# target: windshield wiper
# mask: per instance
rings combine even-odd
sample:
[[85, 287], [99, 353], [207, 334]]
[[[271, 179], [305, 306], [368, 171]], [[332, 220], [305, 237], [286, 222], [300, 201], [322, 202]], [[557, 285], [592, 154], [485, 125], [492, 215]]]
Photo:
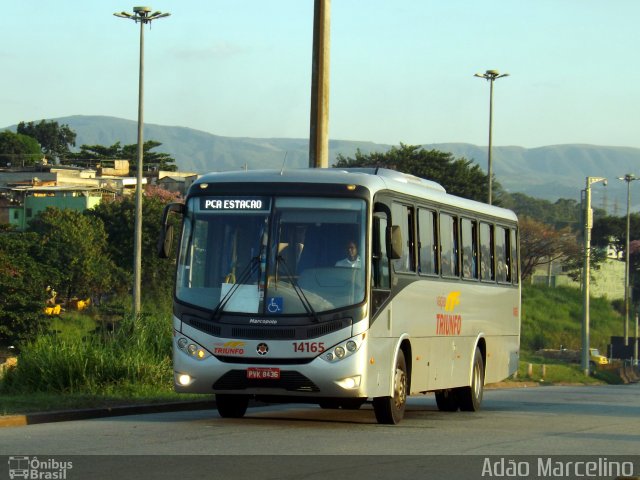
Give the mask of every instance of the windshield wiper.
[[311, 315], [316, 323], [319, 323], [319, 318], [316, 312], [308, 299], [304, 293], [303, 289], [299, 286], [288, 266], [283, 256], [279, 255], [277, 257], [276, 270], [277, 272], [279, 263], [282, 262], [282, 264], [285, 268], [285, 273], [298, 297], [305, 310], [307, 314]]
[[253, 274], [260, 262], [260, 256], [252, 257], [249, 263], [240, 274], [237, 281], [232, 286], [216, 306], [212, 314], [212, 320], [217, 320], [222, 312], [224, 311], [224, 308], [231, 298], [236, 292], [241, 284], [242, 284]]

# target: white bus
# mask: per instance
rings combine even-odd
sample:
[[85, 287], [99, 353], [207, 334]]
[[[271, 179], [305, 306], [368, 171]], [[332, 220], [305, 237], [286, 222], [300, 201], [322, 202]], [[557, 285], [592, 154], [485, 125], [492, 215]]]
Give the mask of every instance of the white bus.
[[208, 173], [192, 185], [183, 204], [170, 204], [165, 208], [159, 255], [169, 256], [172, 233], [170, 213], [183, 215], [173, 313], [175, 390], [179, 392], [214, 393], [221, 417], [243, 417], [250, 401], [318, 403], [323, 408], [357, 409], [370, 398], [378, 423], [396, 424], [403, 418], [407, 395], [434, 391], [439, 410], [479, 410], [485, 383], [501, 381], [515, 372], [519, 363], [520, 299], [517, 219], [514, 212], [447, 194], [437, 183], [386, 169], [305, 169]]

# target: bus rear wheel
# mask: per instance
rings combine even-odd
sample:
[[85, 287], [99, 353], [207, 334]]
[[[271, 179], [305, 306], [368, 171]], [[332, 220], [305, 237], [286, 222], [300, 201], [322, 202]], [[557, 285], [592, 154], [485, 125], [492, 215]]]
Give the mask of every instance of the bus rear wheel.
[[215, 398], [217, 409], [220, 416], [224, 418], [240, 418], [244, 416], [248, 407], [249, 397], [246, 395], [218, 394]]
[[484, 368], [484, 363], [480, 349], [476, 347], [473, 364], [471, 384], [469, 387], [464, 387], [457, 389], [457, 395], [461, 411], [478, 411], [480, 408], [483, 396], [484, 380], [485, 369]]
[[396, 424], [400, 422], [404, 416], [406, 405], [408, 386], [408, 380], [406, 364], [403, 350], [399, 350], [394, 373], [393, 396], [377, 397], [373, 399], [373, 407], [377, 421], [381, 424]]

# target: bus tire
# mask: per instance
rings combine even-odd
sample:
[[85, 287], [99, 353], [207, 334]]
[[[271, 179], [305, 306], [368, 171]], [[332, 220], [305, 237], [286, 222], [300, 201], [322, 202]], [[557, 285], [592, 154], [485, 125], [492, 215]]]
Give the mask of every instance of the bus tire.
[[459, 404], [458, 397], [453, 390], [449, 389], [444, 390], [440, 390], [435, 392], [436, 403], [439, 410], [445, 412], [456, 412], [459, 408]]
[[393, 396], [377, 397], [373, 399], [373, 407], [377, 421], [381, 424], [397, 424], [402, 420], [405, 411], [408, 386], [408, 380], [406, 364], [403, 350], [399, 350], [394, 372], [393, 389]]
[[244, 416], [248, 407], [249, 397], [245, 395], [219, 394], [215, 396], [216, 405], [219, 415], [224, 418], [240, 418]]
[[480, 349], [476, 346], [473, 363], [471, 381], [471, 385], [468, 387], [464, 387], [456, 389], [461, 412], [462, 411], [478, 411], [480, 408], [483, 396], [484, 380], [485, 372], [484, 363]]

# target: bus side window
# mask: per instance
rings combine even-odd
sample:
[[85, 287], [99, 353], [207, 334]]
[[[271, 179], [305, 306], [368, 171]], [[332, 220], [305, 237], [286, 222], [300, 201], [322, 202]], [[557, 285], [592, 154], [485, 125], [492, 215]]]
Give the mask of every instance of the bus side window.
[[517, 232], [514, 228], [510, 230], [511, 246], [511, 265], [512, 277], [511, 279], [514, 284], [518, 284], [519, 280], [519, 258], [518, 254], [517, 241]]
[[414, 212], [413, 207], [399, 204], [393, 204], [392, 209], [392, 213], [394, 221], [400, 228], [402, 238], [404, 242], [402, 256], [401, 258], [393, 261], [394, 272], [416, 272], [415, 257], [414, 226]]
[[462, 252], [462, 274], [463, 278], [472, 279], [478, 279], [477, 266], [477, 223], [475, 220], [461, 219], [461, 226]]
[[425, 275], [438, 274], [437, 255], [437, 225], [435, 212], [420, 208], [418, 211], [418, 255], [419, 261], [418, 265], [419, 273]]
[[387, 221], [385, 217], [374, 215], [373, 242], [372, 271], [372, 280], [374, 288], [386, 289], [390, 288], [389, 270], [389, 261], [387, 251], [386, 239]]
[[441, 212], [440, 217], [440, 233], [441, 267], [442, 275], [446, 277], [455, 277], [459, 276], [459, 264], [458, 251], [459, 247], [458, 240], [458, 222], [456, 217]]
[[481, 222], [480, 227], [480, 261], [481, 269], [480, 274], [483, 281], [495, 281], [494, 250], [494, 234], [493, 225]]
[[508, 230], [502, 227], [497, 227], [496, 244], [496, 274], [498, 282], [505, 283], [510, 282], [509, 265], [510, 248], [508, 242]]

